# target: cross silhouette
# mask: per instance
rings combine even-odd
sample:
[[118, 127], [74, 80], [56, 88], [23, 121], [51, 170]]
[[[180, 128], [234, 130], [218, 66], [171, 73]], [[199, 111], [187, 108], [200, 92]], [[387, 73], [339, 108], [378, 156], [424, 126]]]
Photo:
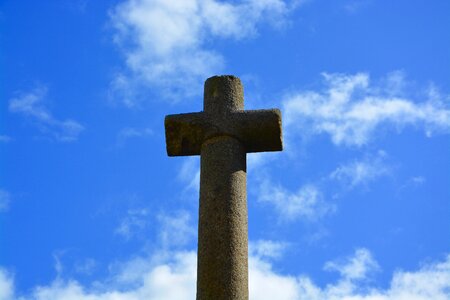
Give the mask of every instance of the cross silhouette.
[[232, 76], [215, 76], [206, 80], [204, 91], [204, 112], [169, 115], [165, 117], [165, 128], [167, 152], [169, 156], [201, 155], [201, 163], [198, 244], [197, 299], [248, 299], [248, 228], [246, 182], [246, 152], [282, 151], [281, 113], [278, 109], [258, 110], [244, 110], [243, 88], [239, 78]]

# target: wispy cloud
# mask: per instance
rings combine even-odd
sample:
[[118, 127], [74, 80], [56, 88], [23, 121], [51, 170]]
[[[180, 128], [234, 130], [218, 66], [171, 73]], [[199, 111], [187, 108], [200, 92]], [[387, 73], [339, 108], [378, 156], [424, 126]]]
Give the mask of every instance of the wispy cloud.
[[[434, 87], [429, 88], [426, 94], [420, 93], [414, 95], [405, 92], [402, 88], [406, 83], [401, 73], [395, 72], [377, 84], [371, 84], [369, 75], [365, 73], [360, 73], [352, 75], [324, 73], [325, 87], [319, 91], [304, 91], [292, 94], [283, 102], [286, 136], [291, 139], [298, 137], [299, 133], [304, 135], [313, 134], [328, 134], [335, 145], [361, 146], [370, 142], [379, 129], [393, 129], [399, 132], [406, 126], [423, 128], [428, 137], [437, 132], [450, 133], [450, 108], [445, 100], [449, 97], [441, 95]], [[427, 97], [425, 101], [420, 98]]]
[[9, 192], [3, 189], [0, 189], [0, 212], [4, 212], [8, 210], [9, 208], [10, 203], [11, 199], [11, 196]]
[[119, 235], [128, 240], [134, 237], [139, 236], [143, 233], [149, 224], [149, 214], [147, 209], [143, 208], [139, 208], [137, 209], [129, 209], [124, 217], [120, 220], [120, 224], [118, 226], [115, 230], [115, 233]]
[[122, 146], [126, 143], [127, 140], [131, 139], [148, 137], [153, 135], [153, 130], [149, 128], [137, 128], [128, 127], [121, 129], [117, 134], [117, 145]]
[[411, 182], [415, 184], [416, 185], [421, 185], [425, 183], [426, 179], [425, 177], [421, 176], [414, 176], [411, 178]]
[[[250, 299], [255, 300], [277, 299], [284, 300], [320, 300], [324, 299], [343, 300], [347, 299], [364, 300], [396, 300], [411, 299], [418, 300], [441, 299], [448, 299], [448, 291], [450, 287], [450, 255], [441, 261], [430, 263], [414, 271], [405, 271], [399, 270], [394, 273], [389, 286], [385, 288], [369, 286], [371, 274], [379, 268], [370, 251], [364, 248], [360, 248], [351, 256], [339, 262], [333, 261], [325, 264], [326, 270], [337, 271], [340, 275], [338, 280], [323, 287], [316, 285], [308, 275], [295, 276], [281, 274], [275, 271], [271, 262], [260, 257], [249, 256], [249, 283]], [[196, 253], [191, 251], [179, 251], [160, 259], [144, 258], [139, 265], [133, 260], [130, 265], [125, 265], [110, 277], [117, 280], [98, 281], [94, 286], [85, 286], [73, 279], [65, 280], [58, 278], [49, 284], [36, 287], [27, 295], [15, 295], [14, 286], [14, 277], [4, 269], [0, 269], [0, 299], [14, 300], [25, 299], [45, 300], [49, 299], [60, 300], [66, 299], [89, 300], [111, 300], [115, 299], [130, 300], [149, 299], [186, 300], [195, 298], [196, 276]]]
[[403, 183], [403, 184], [398, 187], [397, 192], [398, 195], [404, 192], [404, 191], [413, 189], [413, 190], [418, 188], [425, 184], [426, 184], [427, 179], [423, 176], [413, 176], [409, 178]]
[[340, 165], [337, 169], [332, 172], [329, 177], [340, 182], [347, 187], [353, 188], [359, 185], [366, 185], [370, 182], [382, 176], [390, 174], [391, 169], [386, 162], [387, 155], [383, 150], [379, 150], [376, 155], [366, 155], [363, 159], [357, 160], [344, 164]]
[[281, 221], [294, 221], [299, 220], [309, 222], [313, 222], [319, 220], [328, 215], [335, 213], [337, 209], [337, 205], [333, 202], [327, 201], [327, 197], [334, 198], [340, 193], [330, 196], [329, 183], [334, 182], [339, 183], [338, 191], [350, 190], [359, 187], [367, 188], [370, 183], [384, 176], [388, 176], [392, 173], [393, 167], [388, 164], [388, 156], [385, 151], [380, 150], [374, 154], [366, 154], [362, 158], [353, 160], [349, 162], [341, 164], [335, 169], [315, 182], [303, 184], [296, 190], [275, 182], [267, 175], [265, 171], [259, 173], [255, 191], [259, 203], [271, 205]]
[[180, 168], [178, 175], [178, 179], [185, 184], [185, 189], [193, 191], [197, 194], [199, 193], [200, 179], [200, 170], [199, 159], [195, 157], [189, 157], [185, 158]]
[[306, 184], [299, 188], [296, 192], [292, 192], [280, 185], [278, 185], [266, 179], [262, 181], [259, 187], [258, 200], [262, 203], [268, 203], [274, 207], [279, 216], [280, 220], [285, 221], [303, 220], [306, 221], [314, 221], [319, 219], [325, 215], [334, 211], [336, 207], [324, 201], [322, 192], [314, 184]]
[[340, 260], [327, 262], [324, 267], [325, 270], [331, 271], [335, 271], [339, 272], [344, 280], [358, 280], [365, 279], [370, 273], [379, 269], [378, 265], [372, 256], [371, 252], [364, 248], [360, 248], [355, 251], [354, 255], [345, 258]]
[[344, 6], [345, 11], [350, 14], [354, 14], [357, 13], [363, 9], [367, 7], [371, 4], [372, 0], [349, 0]]
[[68, 119], [62, 121], [55, 118], [45, 106], [44, 101], [47, 94], [47, 88], [44, 86], [40, 86], [28, 92], [20, 92], [17, 97], [10, 99], [9, 104], [9, 112], [21, 114], [38, 127], [41, 133], [45, 134], [58, 141], [65, 142], [71, 142], [77, 140], [80, 133], [84, 130], [84, 126], [74, 120]]
[[5, 135], [0, 135], [0, 143], [7, 143], [11, 141], [13, 139], [9, 136]]
[[259, 240], [255, 241], [250, 241], [249, 246], [249, 251], [250, 255], [255, 257], [269, 259], [275, 259], [280, 258], [288, 246], [288, 243], [269, 240]]
[[186, 211], [179, 211], [172, 215], [162, 214], [161, 213], [158, 217], [161, 226], [159, 231], [159, 235], [161, 240], [162, 246], [166, 249], [170, 247], [177, 247], [184, 246], [194, 238], [196, 237], [197, 232], [195, 228], [192, 223], [192, 218], [190, 214]]
[[63, 274], [65, 269], [64, 265], [62, 261], [63, 256], [66, 254], [67, 250], [66, 249], [64, 250], [57, 250], [52, 254], [54, 262], [54, 269], [56, 273], [56, 277], [58, 278], [62, 277]]
[[79, 261], [77, 261], [74, 268], [76, 273], [87, 275], [91, 275], [98, 266], [98, 265], [97, 261], [91, 258], [89, 258]]
[[160, 89], [162, 95], [173, 100], [181, 96], [189, 96], [196, 95], [202, 91], [201, 85], [204, 79], [218, 73], [225, 68], [225, 58], [214, 49], [212, 44], [214, 38], [238, 40], [255, 36], [258, 24], [264, 22], [277, 26], [283, 23], [290, 8], [286, 1], [280, 0], [247, 0], [228, 2], [213, 0], [188, 0], [184, 1], [146, 0], [128, 0], [117, 5], [110, 13], [112, 25], [115, 31], [114, 40], [122, 51], [125, 58], [126, 70], [116, 76], [111, 85], [112, 93], [119, 96], [126, 106], [135, 106], [138, 96], [139, 86], [149, 85]]
[[61, 5], [67, 9], [75, 13], [83, 14], [86, 13], [88, 5], [90, 0], [69, 0], [71, 1], [66, 1], [61, 3]]
[[115, 233], [127, 240], [144, 237], [151, 228], [158, 227], [158, 238], [157, 243], [161, 248], [166, 250], [174, 248], [179, 248], [192, 241], [192, 240], [196, 235], [196, 230], [192, 222], [192, 218], [189, 212], [183, 210], [179, 210], [171, 213], [167, 213], [151, 214], [147, 208], [136, 208], [127, 210], [126, 214], [121, 218], [118, 225], [115, 229]]
[[11, 273], [10, 273], [6, 270], [2, 268], [0, 268], [0, 299], [13, 300], [15, 300], [14, 291], [14, 278]]

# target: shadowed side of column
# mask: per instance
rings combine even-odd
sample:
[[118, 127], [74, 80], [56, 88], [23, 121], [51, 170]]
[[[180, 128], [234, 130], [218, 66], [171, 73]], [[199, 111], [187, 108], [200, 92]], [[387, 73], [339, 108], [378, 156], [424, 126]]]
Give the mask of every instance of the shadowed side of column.
[[201, 172], [199, 222], [198, 265], [197, 276], [197, 299], [201, 300], [212, 299], [248, 299], [248, 231], [246, 185], [246, 153], [242, 144], [237, 140], [231, 137], [223, 136], [206, 141], [203, 145], [201, 151]]

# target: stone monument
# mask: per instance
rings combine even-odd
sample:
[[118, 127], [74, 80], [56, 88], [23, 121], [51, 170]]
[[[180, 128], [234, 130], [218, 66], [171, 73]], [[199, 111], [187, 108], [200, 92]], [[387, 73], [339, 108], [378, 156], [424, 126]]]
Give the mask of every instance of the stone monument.
[[248, 227], [246, 181], [246, 152], [282, 151], [282, 143], [281, 113], [278, 109], [260, 110], [244, 110], [243, 87], [239, 78], [232, 76], [215, 76], [206, 80], [204, 90], [204, 107], [202, 112], [171, 115], [166, 116], [165, 121], [166, 144], [168, 156], [201, 155], [200, 191], [198, 241], [197, 300], [248, 299]]

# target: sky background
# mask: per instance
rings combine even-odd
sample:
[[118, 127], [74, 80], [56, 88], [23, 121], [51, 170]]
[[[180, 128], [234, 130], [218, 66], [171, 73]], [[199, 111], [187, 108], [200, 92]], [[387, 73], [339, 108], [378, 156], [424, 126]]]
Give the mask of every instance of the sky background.
[[199, 157], [168, 158], [165, 151], [164, 117], [168, 114], [202, 111], [203, 80], [216, 74], [232, 74], [240, 77], [244, 85], [246, 109], [279, 108], [283, 116], [284, 152], [248, 154], [250, 299], [450, 299], [450, 1], [397, 1], [353, 0], [331, 1], [248, 0], [236, 1], [202, 0], [138, 0], [104, 1], [82, 0], [24, 1], [2, 0], [0, 4], [0, 295], [1, 300], [38, 299], [126, 300], [149, 299], [195, 299], [199, 171]]

